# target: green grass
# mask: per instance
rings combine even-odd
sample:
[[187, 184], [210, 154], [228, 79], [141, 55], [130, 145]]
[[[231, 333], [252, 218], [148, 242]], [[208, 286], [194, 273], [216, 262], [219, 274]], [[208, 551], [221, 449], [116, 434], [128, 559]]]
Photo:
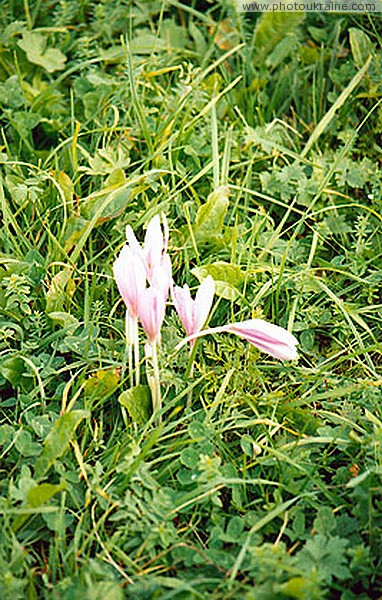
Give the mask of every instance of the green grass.
[[[3, 6], [0, 45], [1, 160], [0, 299], [0, 516], [0, 597], [7, 598], [96, 598], [263, 599], [379, 598], [382, 594], [381, 571], [382, 498], [381, 327], [382, 316], [381, 171], [382, 93], [380, 16], [320, 14], [238, 15], [230, 2], [52, 2], [8, 0]], [[188, 349], [174, 350], [185, 335], [173, 308], [169, 305], [162, 335], [160, 362], [164, 408], [161, 423], [134, 423], [117, 400], [130, 384], [124, 341], [124, 311], [112, 274], [112, 264], [124, 242], [128, 223], [142, 240], [149, 219], [164, 210], [170, 225], [170, 252], [175, 282], [196, 288], [199, 279], [212, 272], [218, 286], [210, 326], [258, 316], [288, 328], [300, 339], [298, 364], [276, 362], [233, 336], [206, 337], [197, 342], [193, 378], [187, 377]], [[202, 220], [200, 209], [216, 191], [214, 212]]]

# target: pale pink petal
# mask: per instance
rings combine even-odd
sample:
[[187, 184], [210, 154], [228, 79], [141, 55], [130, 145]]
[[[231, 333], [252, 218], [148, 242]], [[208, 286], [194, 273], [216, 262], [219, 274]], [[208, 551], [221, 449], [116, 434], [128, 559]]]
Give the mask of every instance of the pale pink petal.
[[166, 302], [162, 290], [151, 286], [143, 291], [139, 296], [138, 309], [139, 318], [146, 335], [150, 343], [155, 343], [158, 339], [165, 314]]
[[194, 324], [195, 332], [200, 330], [204, 325], [206, 321], [211, 308], [215, 291], [215, 283], [212, 277], [209, 275], [201, 284], [196, 294], [194, 302]]
[[171, 261], [169, 255], [165, 254], [160, 264], [156, 265], [152, 270], [151, 276], [149, 276], [149, 281], [151, 285], [162, 290], [165, 300], [167, 300], [169, 290], [172, 284], [172, 268]]
[[139, 256], [135, 255], [129, 247], [125, 244], [113, 265], [113, 271], [115, 280], [120, 293], [132, 317], [135, 318], [138, 313], [138, 302], [139, 296], [144, 289], [146, 284], [146, 275], [144, 266]]
[[155, 215], [151, 220], [148, 225], [145, 237], [144, 246], [144, 251], [148, 269], [148, 272], [152, 277], [154, 268], [161, 263], [163, 251], [164, 243], [163, 235], [160, 223], [160, 219], [159, 215]]
[[165, 253], [162, 258], [161, 264], [166, 273], [167, 278], [170, 284], [172, 281], [172, 265], [170, 257], [167, 253]]
[[141, 245], [136, 238], [135, 234], [131, 226], [127, 224], [126, 229], [126, 237], [130, 248], [134, 253], [138, 255], [142, 258], [144, 257], [144, 253], [143, 249]]
[[196, 332], [194, 330], [193, 307], [193, 302], [189, 288], [186, 283], [182, 289], [180, 286], [175, 286], [172, 293], [174, 305], [176, 310], [183, 325], [185, 329], [187, 336], [191, 335]]
[[253, 319], [245, 321], [230, 324], [219, 329], [233, 333], [245, 339], [262, 351], [267, 353], [276, 358], [283, 360], [291, 360], [299, 358], [296, 348], [298, 341], [292, 334], [283, 328], [274, 324], [268, 322], [261, 319]]

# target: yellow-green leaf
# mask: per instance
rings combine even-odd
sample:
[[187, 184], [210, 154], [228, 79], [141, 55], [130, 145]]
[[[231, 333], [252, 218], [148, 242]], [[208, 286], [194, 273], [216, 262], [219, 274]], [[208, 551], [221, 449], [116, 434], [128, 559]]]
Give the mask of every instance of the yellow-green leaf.
[[120, 375], [116, 369], [108, 369], [106, 370], [99, 370], [86, 381], [84, 389], [86, 395], [93, 398], [102, 399], [107, 397], [114, 392], [118, 385], [120, 379]]
[[25, 508], [25, 513], [22, 512], [16, 516], [12, 524], [13, 531], [16, 531], [21, 528], [26, 521], [33, 515], [34, 509], [38, 509], [50, 500], [52, 497], [66, 488], [66, 482], [62, 482], [59, 484], [42, 483], [30, 489], [27, 495], [27, 500], [26, 505], [22, 506], [21, 511]]
[[46, 294], [46, 313], [59, 312], [63, 312], [66, 295], [70, 296], [74, 293], [75, 285], [71, 275], [72, 270], [68, 267], [66, 267], [57, 273], [53, 278]]
[[224, 220], [228, 207], [229, 202], [228, 197], [228, 188], [222, 186], [210, 194], [207, 200], [207, 202], [200, 207], [197, 212], [195, 224], [193, 228], [196, 241], [204, 242], [211, 239], [211, 237], [221, 235], [224, 224]]
[[82, 201], [81, 206], [81, 214], [87, 218], [90, 219], [97, 215], [97, 225], [105, 221], [115, 218], [121, 214], [130, 201], [131, 193], [131, 183], [127, 183], [124, 170], [120, 168], [116, 168], [106, 179], [102, 189], [92, 194]]
[[357, 67], [360, 68], [364, 65], [370, 54], [372, 54], [375, 48], [368, 35], [361, 30], [357, 28], [349, 28], [349, 38], [351, 50], [353, 57], [353, 59]]
[[256, 59], [258, 62], [271, 53], [285, 36], [297, 30], [297, 29], [304, 19], [305, 16], [303, 12], [276, 12], [272, 13], [263, 13], [257, 22], [254, 43], [256, 50]]
[[119, 396], [118, 400], [122, 406], [126, 408], [132, 420], [140, 425], [144, 425], [149, 420], [152, 413], [152, 406], [150, 390], [148, 386], [140, 385], [131, 388], [125, 391]]
[[217, 262], [199, 267], [195, 267], [191, 272], [195, 275], [200, 282], [204, 280], [208, 275], [212, 276], [215, 282], [215, 291], [216, 295], [229, 300], [235, 300], [241, 295], [241, 288], [244, 282], [245, 274], [238, 265], [234, 265], [223, 261], [217, 261]]
[[75, 431], [80, 422], [89, 414], [83, 410], [77, 410], [61, 415], [53, 425], [44, 442], [44, 446], [41, 454], [38, 458], [35, 464], [35, 478], [40, 479], [43, 477], [55, 460], [63, 455], [66, 451], [72, 438], [74, 437]]
[[59, 312], [51, 312], [46, 315], [56, 324], [65, 329], [69, 332], [73, 332], [79, 325], [79, 321], [75, 316], [71, 314], [66, 312], [62, 312], [58, 311]]
[[46, 48], [47, 44], [46, 37], [36, 32], [24, 31], [22, 35], [22, 39], [18, 42], [20, 48], [25, 51], [28, 60], [32, 63], [40, 66], [50, 73], [64, 68], [66, 60], [66, 56], [59, 50], [54, 48]]

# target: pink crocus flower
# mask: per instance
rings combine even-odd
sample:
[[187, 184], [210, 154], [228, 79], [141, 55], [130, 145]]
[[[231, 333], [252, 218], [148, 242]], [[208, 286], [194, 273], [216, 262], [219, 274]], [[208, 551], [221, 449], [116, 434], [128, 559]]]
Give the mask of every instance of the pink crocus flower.
[[129, 224], [126, 229], [126, 234], [129, 246], [134, 254], [138, 255], [144, 263], [146, 271], [146, 275], [149, 283], [161, 288], [164, 292], [167, 299], [168, 290], [171, 284], [172, 274], [170, 258], [167, 253], [169, 234], [168, 225], [164, 212], [161, 217], [157, 214], [151, 220], [148, 225], [146, 233], [143, 248], [137, 240], [133, 230]]
[[145, 266], [140, 257], [133, 252], [129, 246], [125, 245], [118, 256], [113, 265], [113, 271], [115, 280], [120, 293], [125, 303], [128, 310], [129, 316], [133, 319], [137, 318], [138, 314], [138, 308], [139, 298], [146, 285], [146, 273]]
[[[174, 305], [177, 312], [188, 336], [198, 333], [206, 322], [212, 303], [215, 290], [215, 285], [213, 277], [209, 276], [201, 283], [194, 299], [191, 296], [190, 290], [187, 284], [182, 287], [175, 286], [172, 293]], [[195, 340], [190, 340], [191, 347], [193, 347]]]
[[180, 343], [177, 347], [178, 349], [187, 342], [208, 334], [219, 333], [232, 333], [246, 340], [255, 346], [260, 350], [276, 358], [283, 360], [293, 360], [298, 358], [297, 348], [298, 340], [290, 332], [279, 326], [260, 319], [251, 319], [245, 321], [229, 324], [219, 327], [203, 330], [198, 333], [191, 335]]
[[166, 301], [162, 290], [154, 286], [150, 286], [141, 292], [138, 303], [138, 315], [145, 333], [149, 342], [152, 344], [156, 344], [159, 340], [161, 327], [164, 319], [166, 306]]

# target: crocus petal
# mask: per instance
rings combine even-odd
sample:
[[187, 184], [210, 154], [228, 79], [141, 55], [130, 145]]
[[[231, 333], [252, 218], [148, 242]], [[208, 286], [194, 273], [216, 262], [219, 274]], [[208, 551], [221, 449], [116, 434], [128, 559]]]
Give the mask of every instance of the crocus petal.
[[138, 308], [138, 314], [146, 335], [150, 343], [156, 342], [159, 338], [160, 331], [165, 315], [166, 302], [162, 290], [152, 286], [142, 291], [139, 297]]
[[172, 295], [174, 306], [185, 329], [187, 336], [191, 335], [195, 333], [193, 325], [194, 325], [193, 314], [193, 302], [189, 288], [187, 284], [185, 284], [182, 289], [180, 286], [176, 286], [173, 288]]
[[[164, 213], [160, 214], [162, 215], [157, 214], [152, 218], [147, 227], [144, 244], [145, 250], [148, 255], [152, 249], [156, 250], [160, 249], [159, 254], [163, 254], [167, 251], [169, 236], [169, 230], [167, 221], [166, 217]], [[163, 226], [163, 233], [162, 228], [161, 223]]]
[[139, 297], [146, 285], [146, 275], [144, 265], [139, 256], [135, 255], [129, 246], [125, 245], [118, 256], [113, 265], [113, 271], [115, 280], [120, 293], [129, 311], [132, 318], [136, 318], [138, 313], [138, 305]]
[[268, 322], [261, 319], [253, 319], [245, 321], [230, 324], [220, 329], [238, 335], [254, 345], [259, 349], [278, 359], [285, 360], [291, 360], [299, 358], [296, 348], [298, 341], [292, 334], [283, 328], [274, 324]]
[[196, 294], [194, 304], [194, 323], [195, 331], [198, 331], [202, 328], [206, 321], [211, 308], [215, 291], [215, 283], [212, 277], [209, 275], [201, 284]]
[[144, 246], [144, 250], [149, 276], [151, 277], [156, 266], [160, 264], [162, 259], [164, 247], [164, 239], [161, 227], [159, 215], [155, 215], [151, 220], [148, 225], [145, 237]]
[[149, 279], [150, 284], [159, 289], [161, 289], [166, 302], [169, 290], [172, 284], [172, 269], [171, 260], [169, 256], [165, 254], [162, 259], [161, 263], [157, 265], [152, 269], [152, 273]]
[[139, 255], [143, 260], [144, 258], [144, 253], [143, 249], [141, 245], [136, 238], [135, 234], [131, 226], [127, 224], [126, 229], [126, 237], [128, 242], [128, 246], [129, 246], [133, 253]]

